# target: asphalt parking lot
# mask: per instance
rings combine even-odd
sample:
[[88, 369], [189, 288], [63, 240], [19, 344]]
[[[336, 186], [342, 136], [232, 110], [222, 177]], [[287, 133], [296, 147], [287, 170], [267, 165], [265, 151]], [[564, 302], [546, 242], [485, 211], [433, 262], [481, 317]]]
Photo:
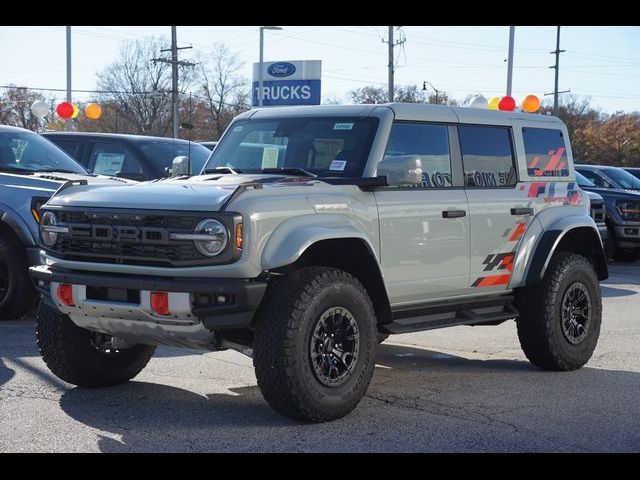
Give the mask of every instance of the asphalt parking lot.
[[565, 373], [542, 372], [529, 364], [520, 350], [513, 321], [494, 327], [460, 327], [393, 337], [379, 348], [376, 372], [368, 392], [358, 408], [344, 419], [321, 425], [303, 425], [279, 416], [265, 404], [256, 385], [251, 360], [236, 352], [203, 353], [162, 347], [139, 377], [125, 385], [97, 390], [78, 389], [57, 379], [44, 365], [35, 346], [33, 320], [0, 322], [0, 452], [91, 452], [190, 451], [325, 452], [386, 451], [436, 452], [451, 451], [639, 452], [640, 444], [640, 263], [610, 265], [611, 277], [603, 284], [604, 316], [601, 337], [592, 360], [580, 371]]

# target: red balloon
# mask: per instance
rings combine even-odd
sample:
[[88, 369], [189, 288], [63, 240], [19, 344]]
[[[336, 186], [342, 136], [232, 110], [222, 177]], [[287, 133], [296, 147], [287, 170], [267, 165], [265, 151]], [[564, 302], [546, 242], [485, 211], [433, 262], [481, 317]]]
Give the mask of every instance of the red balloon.
[[72, 117], [74, 111], [73, 104], [65, 101], [57, 105], [56, 110], [57, 114], [62, 118], [64, 119], [68, 119]]
[[514, 111], [516, 106], [516, 103], [513, 97], [509, 96], [505, 96], [499, 101], [498, 105], [498, 109], [502, 111]]

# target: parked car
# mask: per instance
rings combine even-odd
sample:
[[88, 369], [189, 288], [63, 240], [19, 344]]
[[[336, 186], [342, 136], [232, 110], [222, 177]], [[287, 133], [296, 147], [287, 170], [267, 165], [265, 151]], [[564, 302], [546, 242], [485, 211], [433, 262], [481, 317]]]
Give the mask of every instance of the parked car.
[[204, 146], [208, 148], [209, 150], [213, 150], [218, 143], [217, 141], [201, 141], [197, 143], [199, 143]]
[[635, 261], [640, 255], [640, 192], [628, 190], [600, 187], [581, 174], [576, 171], [576, 180], [579, 187], [588, 192], [598, 193], [605, 200], [605, 221], [608, 232], [605, 242], [605, 251], [608, 258], [613, 258], [620, 261]]
[[[541, 115], [422, 104], [393, 103], [384, 105], [320, 106], [255, 109], [233, 119], [200, 176], [170, 178], [119, 189], [68, 188], [44, 205], [42, 228], [47, 263], [30, 269], [43, 294], [37, 318], [38, 345], [46, 366], [58, 377], [77, 386], [100, 387], [127, 382], [143, 369], [159, 344], [214, 351], [230, 347], [252, 357], [259, 388], [267, 402], [280, 413], [299, 420], [318, 422], [340, 418], [355, 408], [364, 395], [374, 372], [379, 336], [463, 325], [496, 325], [515, 318], [519, 342], [528, 360], [542, 369], [558, 371], [577, 370], [591, 358], [599, 336], [602, 310], [599, 281], [608, 278], [607, 262], [585, 192], [576, 185], [567, 129], [560, 119]], [[79, 245], [94, 229], [103, 241]]]
[[624, 170], [630, 173], [636, 177], [636, 178], [640, 179], [640, 167], [623, 167]]
[[118, 185], [132, 183], [127, 180], [91, 175], [80, 165], [55, 145], [29, 130], [7, 126], [0, 126], [0, 321], [20, 317], [36, 305], [37, 295], [28, 274], [28, 266], [40, 264], [38, 224], [40, 220], [40, 208], [52, 194], [71, 182]]
[[[588, 195], [590, 204], [590, 214], [598, 228], [603, 245], [606, 245], [608, 238], [608, 229], [606, 223], [606, 205], [603, 197], [599, 194], [592, 191], [584, 191]], [[576, 177], [581, 174], [576, 173]]]
[[640, 191], [640, 179], [620, 167], [606, 166], [576, 164], [575, 169], [598, 187], [608, 189], [616, 189]]
[[179, 139], [138, 135], [82, 132], [44, 132], [43, 136], [56, 144], [90, 171], [97, 174], [109, 175], [141, 181], [166, 177], [174, 159], [181, 156], [186, 156], [190, 161], [190, 173], [198, 175], [211, 152], [204, 146], [196, 142]]

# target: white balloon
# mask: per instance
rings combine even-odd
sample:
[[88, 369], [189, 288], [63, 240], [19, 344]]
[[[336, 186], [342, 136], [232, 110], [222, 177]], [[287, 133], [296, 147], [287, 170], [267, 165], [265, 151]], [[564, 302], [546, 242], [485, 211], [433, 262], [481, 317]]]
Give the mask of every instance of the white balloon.
[[471, 100], [469, 104], [470, 108], [487, 109], [488, 107], [488, 100], [481, 96], [476, 96], [471, 99]]
[[43, 101], [39, 100], [34, 102], [31, 106], [31, 111], [33, 115], [39, 119], [41, 119], [46, 115], [49, 113], [49, 108], [47, 104]]

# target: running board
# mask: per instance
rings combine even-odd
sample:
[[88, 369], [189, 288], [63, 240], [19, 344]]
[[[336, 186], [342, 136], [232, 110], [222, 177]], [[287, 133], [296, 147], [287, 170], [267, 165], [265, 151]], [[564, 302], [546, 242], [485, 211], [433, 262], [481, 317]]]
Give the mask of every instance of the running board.
[[473, 300], [467, 300], [463, 302], [448, 302], [429, 304], [412, 308], [396, 309], [392, 311], [393, 322], [379, 327], [379, 331], [383, 333], [397, 334], [428, 330], [461, 325], [497, 325], [505, 321], [518, 317], [519, 313], [513, 304], [513, 296], [509, 295]]

